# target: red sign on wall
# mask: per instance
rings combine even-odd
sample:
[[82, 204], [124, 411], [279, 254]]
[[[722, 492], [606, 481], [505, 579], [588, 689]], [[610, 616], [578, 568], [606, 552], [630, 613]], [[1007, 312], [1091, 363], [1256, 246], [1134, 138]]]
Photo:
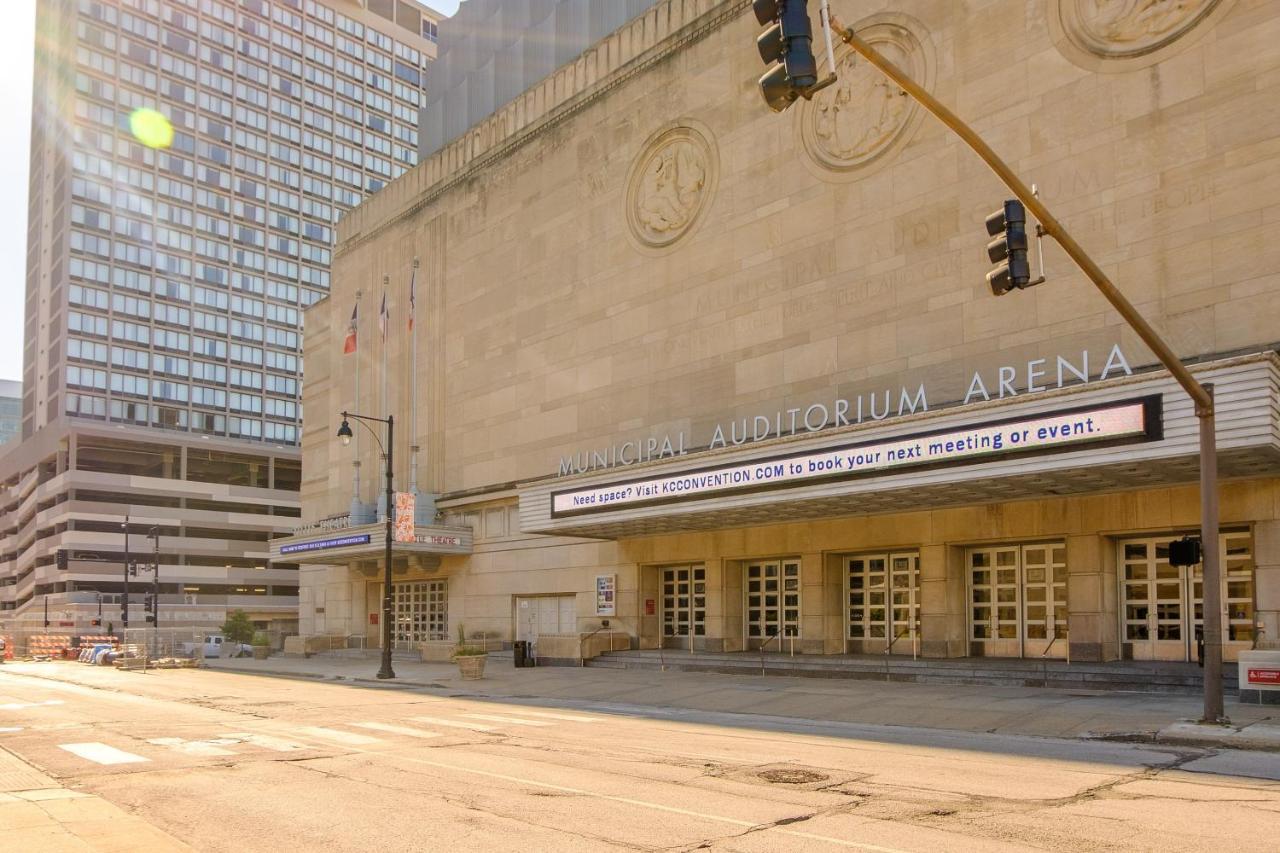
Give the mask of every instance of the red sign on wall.
[[375, 612], [369, 614], [369, 625], [379, 625], [379, 614]]
[[1247, 682], [1250, 684], [1280, 685], [1280, 668], [1247, 668]]
[[652, 598], [645, 598], [645, 615], [652, 616], [656, 614], [656, 601]]

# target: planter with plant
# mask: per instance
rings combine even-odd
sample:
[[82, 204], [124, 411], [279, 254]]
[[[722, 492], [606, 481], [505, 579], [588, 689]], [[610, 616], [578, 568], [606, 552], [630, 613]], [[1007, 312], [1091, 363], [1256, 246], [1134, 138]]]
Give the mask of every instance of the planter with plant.
[[460, 675], [463, 680], [476, 680], [482, 678], [487, 658], [486, 649], [482, 646], [467, 645], [465, 638], [464, 626], [458, 625], [458, 642], [453, 651], [453, 656], [458, 665]]
[[269, 657], [270, 647], [269, 639], [266, 633], [259, 631], [254, 634], [252, 639], [253, 655], [255, 659], [265, 659]]

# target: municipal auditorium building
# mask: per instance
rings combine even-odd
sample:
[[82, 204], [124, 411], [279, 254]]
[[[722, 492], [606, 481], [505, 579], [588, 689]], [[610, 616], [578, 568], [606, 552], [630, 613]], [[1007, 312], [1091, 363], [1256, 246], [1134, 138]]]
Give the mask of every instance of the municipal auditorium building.
[[[335, 436], [344, 411], [394, 419], [394, 490], [414, 494], [413, 523], [398, 525], [393, 554], [394, 645], [444, 655], [460, 629], [495, 646], [528, 639], [547, 662], [595, 655], [604, 636], [617, 648], [851, 654], [1194, 661], [1202, 595], [1200, 567], [1170, 566], [1169, 541], [1199, 530], [1197, 419], [1185, 393], [1052, 241], [1044, 241], [1044, 284], [995, 298], [988, 286], [985, 219], [1010, 193], [954, 135], [860, 59], [837, 49], [838, 83], [778, 114], [760, 99], [757, 24], [748, 0], [661, 0], [516, 97], [499, 106], [341, 220], [330, 296], [306, 311], [302, 527], [272, 544], [274, 555], [301, 563], [301, 633], [375, 647], [381, 640], [385, 426], [353, 420], [349, 446]], [[1001, 154], [1216, 396], [1220, 474], [1223, 584], [1224, 657], [1280, 640], [1280, 3], [1219, 0], [1098, 3], [1070, 0], [973, 4], [831, 0], [834, 12], [966, 120]]]

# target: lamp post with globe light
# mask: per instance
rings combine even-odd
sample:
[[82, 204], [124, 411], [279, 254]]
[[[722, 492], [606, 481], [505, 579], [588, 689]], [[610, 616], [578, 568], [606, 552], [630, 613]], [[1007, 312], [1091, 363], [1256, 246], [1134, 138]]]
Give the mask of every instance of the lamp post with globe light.
[[[382, 646], [381, 665], [376, 677], [380, 679], [396, 678], [392, 666], [392, 554], [394, 497], [393, 480], [393, 441], [394, 418], [389, 414], [384, 418], [363, 415], [343, 411], [341, 424], [338, 429], [337, 436], [345, 447], [349, 445], [353, 435], [348, 419], [357, 419], [371, 433], [382, 451], [386, 461], [385, 478], [386, 497], [384, 571], [384, 588], [382, 612]], [[383, 444], [376, 431], [367, 425], [367, 421], [387, 424], [387, 442]]]

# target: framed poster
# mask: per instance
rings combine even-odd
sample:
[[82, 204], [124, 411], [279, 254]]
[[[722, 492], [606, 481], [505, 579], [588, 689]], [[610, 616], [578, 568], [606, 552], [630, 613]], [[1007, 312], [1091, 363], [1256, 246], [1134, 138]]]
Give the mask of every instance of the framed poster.
[[596, 575], [596, 616], [616, 616], [616, 575]]

